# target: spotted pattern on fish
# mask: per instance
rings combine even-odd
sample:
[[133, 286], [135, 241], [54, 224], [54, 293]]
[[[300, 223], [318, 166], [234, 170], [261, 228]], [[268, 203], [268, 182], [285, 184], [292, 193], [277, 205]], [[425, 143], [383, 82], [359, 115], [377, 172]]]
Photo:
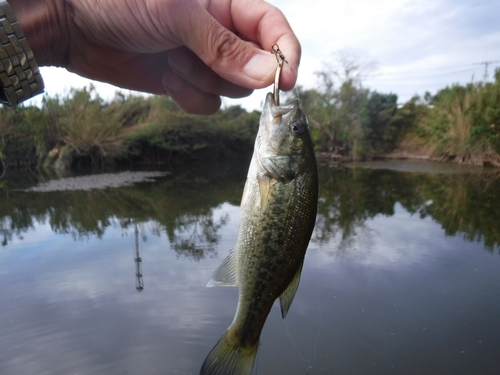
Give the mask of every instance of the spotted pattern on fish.
[[241, 220], [235, 248], [214, 275], [213, 280], [223, 282], [230, 279], [229, 285], [238, 285], [240, 289], [237, 309], [233, 322], [207, 357], [199, 374], [206, 375], [249, 375], [252, 369], [262, 329], [275, 300], [280, 297], [283, 318], [287, 312], [296, 291], [305, 254], [315, 223], [318, 194], [318, 182], [316, 161], [306, 119], [297, 100], [292, 105], [279, 107], [274, 104], [272, 94], [268, 94], [260, 122], [254, 153], [248, 174], [241, 205]]

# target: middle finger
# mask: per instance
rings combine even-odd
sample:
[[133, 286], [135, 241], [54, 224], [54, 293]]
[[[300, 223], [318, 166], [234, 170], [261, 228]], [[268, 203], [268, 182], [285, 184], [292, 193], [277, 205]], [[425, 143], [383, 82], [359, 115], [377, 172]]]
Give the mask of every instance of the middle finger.
[[240, 98], [249, 96], [254, 90], [239, 86], [234, 84], [226, 80], [217, 74], [200, 60], [193, 52], [184, 47], [181, 47], [176, 49], [169, 51], [168, 58], [168, 62], [172, 70], [180, 77], [202, 91], [208, 93], [233, 98]]

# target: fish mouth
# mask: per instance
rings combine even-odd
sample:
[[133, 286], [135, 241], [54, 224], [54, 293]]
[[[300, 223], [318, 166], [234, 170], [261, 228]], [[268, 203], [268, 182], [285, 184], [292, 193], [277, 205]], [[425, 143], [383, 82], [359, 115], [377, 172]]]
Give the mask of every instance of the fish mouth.
[[290, 119], [296, 112], [300, 107], [300, 103], [298, 99], [294, 99], [294, 101], [287, 105], [282, 105], [278, 106], [275, 101], [273, 93], [268, 93], [265, 101], [264, 108], [262, 116], [266, 119], [268, 123], [276, 124], [283, 123], [288, 123]]

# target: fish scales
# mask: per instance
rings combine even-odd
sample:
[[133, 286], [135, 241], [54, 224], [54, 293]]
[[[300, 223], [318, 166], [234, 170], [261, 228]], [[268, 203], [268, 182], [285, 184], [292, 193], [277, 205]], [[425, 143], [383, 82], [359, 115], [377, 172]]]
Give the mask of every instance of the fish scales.
[[[242, 243], [246, 251], [241, 253], [239, 274], [248, 282], [240, 286], [240, 296], [238, 306], [233, 325], [246, 335], [245, 339], [255, 343], [258, 339], [269, 309], [290, 283], [295, 274], [289, 271], [298, 269], [303, 259], [303, 250], [309, 242], [311, 227], [300, 228], [293, 224], [303, 222], [305, 217], [317, 215], [310, 207], [310, 197], [306, 197], [301, 201], [300, 196], [293, 191], [299, 183], [295, 181], [286, 183], [277, 182], [274, 191], [270, 194], [269, 201], [275, 201], [267, 206], [260, 217], [255, 217], [248, 223], [242, 222], [242, 226], [249, 225], [258, 229], [249, 234], [245, 230], [242, 234]], [[248, 315], [238, 313], [242, 311], [260, 312], [256, 315], [261, 319], [254, 319], [254, 314]], [[296, 197], [300, 198], [287, 203], [287, 197]], [[272, 200], [275, 194], [277, 199]]]
[[200, 371], [201, 375], [246, 375], [251, 373], [262, 329], [275, 300], [280, 297], [282, 316], [285, 317], [297, 289], [305, 253], [314, 227], [317, 207], [318, 187], [316, 161], [306, 118], [301, 109], [298, 100], [287, 106], [276, 106], [272, 94], [268, 94], [261, 117], [254, 152], [247, 177], [241, 204], [241, 220], [235, 248], [213, 275], [209, 285], [236, 285], [240, 287], [237, 310], [233, 322], [207, 357]]

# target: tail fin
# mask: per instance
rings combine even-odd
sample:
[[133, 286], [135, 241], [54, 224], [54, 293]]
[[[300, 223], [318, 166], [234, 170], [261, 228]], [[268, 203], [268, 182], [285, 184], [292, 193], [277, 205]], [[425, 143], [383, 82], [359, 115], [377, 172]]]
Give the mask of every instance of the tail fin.
[[258, 343], [250, 347], [241, 347], [237, 339], [232, 335], [230, 330], [227, 330], [223, 335], [215, 346], [208, 355], [204, 362], [200, 371], [200, 375], [251, 375], [258, 348]]

